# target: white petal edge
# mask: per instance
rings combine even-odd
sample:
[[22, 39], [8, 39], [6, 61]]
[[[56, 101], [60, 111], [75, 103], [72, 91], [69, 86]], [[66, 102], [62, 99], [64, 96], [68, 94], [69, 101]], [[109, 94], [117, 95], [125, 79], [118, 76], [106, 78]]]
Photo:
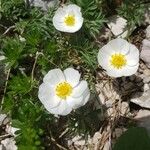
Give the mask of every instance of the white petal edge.
[[100, 49], [98, 53], [98, 59], [97, 57], [99, 65], [104, 69], [107, 69], [109, 64], [109, 59], [110, 55], [106, 54], [108, 53], [103, 50], [105, 49]]
[[127, 54], [129, 50], [129, 44], [126, 40], [119, 38], [115, 38], [117, 39], [114, 39], [110, 41], [109, 41], [107, 45], [110, 47], [117, 53]]
[[109, 76], [117, 78], [120, 77], [122, 77], [124, 72], [124, 68], [120, 69], [117, 69], [110, 66], [111, 67], [107, 69], [106, 72]]
[[90, 93], [89, 89], [86, 89], [82, 95], [79, 97], [74, 98], [76, 97], [69, 97], [67, 100], [68, 105], [74, 109], [76, 109], [86, 104], [89, 99], [90, 95]]
[[72, 110], [72, 108], [67, 104], [66, 100], [61, 100], [60, 104], [56, 107], [50, 110], [49, 112], [53, 114], [58, 115], [64, 116], [69, 114]]
[[134, 66], [129, 66], [125, 67], [123, 75], [124, 73], [124, 76], [130, 76], [136, 73], [138, 69], [139, 65], [139, 63]]
[[39, 98], [41, 102], [48, 111], [50, 109], [58, 106], [60, 102], [60, 99], [57, 97], [55, 95], [54, 89], [47, 84], [43, 83], [39, 86], [38, 97]]
[[53, 69], [51, 70], [47, 73], [43, 79], [44, 84], [45, 83], [48, 83], [49, 85], [54, 87], [55, 86], [59, 83], [65, 81], [65, 78], [63, 72], [59, 69]]
[[72, 95], [71, 93], [71, 97], [80, 97], [85, 91], [88, 87], [87, 81], [83, 80], [73, 89]]
[[83, 100], [83, 95], [81, 95], [81, 96], [76, 98], [72, 97], [68, 97], [67, 100], [66, 100], [69, 106], [70, 107], [74, 109], [75, 109], [82, 106], [84, 101]]
[[68, 68], [64, 70], [64, 73], [66, 81], [71, 84], [72, 87], [75, 87], [79, 82], [81, 74], [76, 70], [72, 68]]
[[84, 105], [89, 101], [90, 97], [90, 90], [88, 88], [84, 93], [84, 101], [83, 105]]
[[126, 56], [127, 60], [127, 65], [129, 66], [133, 66], [138, 64], [139, 62], [139, 51], [136, 47], [135, 45], [131, 44], [130, 43], [130, 48], [129, 52]]
[[81, 11], [81, 8], [78, 6], [74, 4], [71, 4], [67, 6], [67, 11], [70, 12], [70, 11], [79, 12]]

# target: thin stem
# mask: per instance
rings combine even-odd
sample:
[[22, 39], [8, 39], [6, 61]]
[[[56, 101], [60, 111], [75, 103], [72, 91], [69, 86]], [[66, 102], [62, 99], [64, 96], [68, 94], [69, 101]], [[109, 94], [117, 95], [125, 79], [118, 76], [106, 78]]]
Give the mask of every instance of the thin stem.
[[9, 69], [7, 73], [7, 75], [5, 85], [3, 97], [1, 103], [1, 111], [3, 106], [4, 101], [7, 88], [8, 82], [8, 81], [10, 74], [11, 69]]

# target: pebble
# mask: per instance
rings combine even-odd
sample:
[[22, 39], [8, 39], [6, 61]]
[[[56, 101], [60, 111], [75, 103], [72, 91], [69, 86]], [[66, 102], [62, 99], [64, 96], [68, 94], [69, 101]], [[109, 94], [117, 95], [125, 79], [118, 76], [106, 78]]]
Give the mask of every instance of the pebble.
[[105, 103], [105, 99], [106, 99], [104, 95], [101, 93], [100, 95], [99, 93], [99, 98], [101, 103], [104, 105]]
[[0, 127], [2, 124], [5, 125], [10, 121], [6, 114], [0, 114]]
[[150, 56], [150, 40], [146, 39], [145, 38], [142, 42], [142, 50], [140, 54], [140, 58], [144, 61], [147, 67], [150, 68], [150, 58], [149, 60]]
[[143, 80], [144, 83], [149, 83], [150, 81], [150, 75], [149, 77], [145, 77]]
[[144, 92], [138, 92], [132, 97], [130, 101], [144, 108], [149, 108], [150, 110], [150, 89]]
[[129, 111], [129, 104], [126, 102], [122, 102], [121, 105], [121, 111], [120, 109], [121, 113], [122, 117], [123, 116], [129, 113], [130, 109]]
[[138, 121], [137, 122], [138, 126], [146, 128], [150, 133], [150, 111], [148, 110], [144, 110], [143, 109], [139, 110], [139, 111], [135, 117], [134, 119]]
[[123, 130], [119, 128], [116, 128], [115, 131], [115, 137], [118, 138], [120, 137], [123, 132]]
[[150, 25], [149, 25], [146, 30], [146, 38], [150, 40]]
[[30, 5], [32, 6], [39, 7], [44, 11], [48, 11], [49, 8], [54, 7], [54, 6], [59, 4], [59, 0], [49, 0], [51, 1], [45, 0], [29, 0]]
[[1, 141], [2, 147], [3, 147], [5, 148], [1, 150], [17, 150], [18, 149], [16, 145], [16, 143], [13, 138], [6, 138], [6, 139]]
[[107, 19], [109, 20], [107, 24], [111, 31], [115, 36], [119, 36], [123, 38], [127, 36], [128, 31], [126, 30], [127, 24], [127, 20], [117, 15], [115, 15]]
[[148, 84], [144, 84], [144, 91], [150, 90], [149, 89], [149, 85]]
[[143, 72], [144, 75], [149, 76], [150, 76], [150, 69], [145, 69]]

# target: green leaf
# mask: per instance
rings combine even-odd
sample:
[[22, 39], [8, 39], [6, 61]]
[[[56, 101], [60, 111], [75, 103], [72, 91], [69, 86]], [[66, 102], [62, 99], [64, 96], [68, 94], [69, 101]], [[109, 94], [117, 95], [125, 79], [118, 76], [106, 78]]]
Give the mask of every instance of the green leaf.
[[135, 128], [131, 128], [128, 130], [120, 137], [119, 138], [116, 143], [113, 149], [114, 150], [150, 150], [150, 137], [149, 137], [147, 132], [145, 128], [137, 127], [133, 127]]
[[14, 76], [10, 82], [9, 89], [14, 93], [20, 94], [24, 94], [28, 93], [31, 89], [32, 88], [31, 85], [32, 87], [31, 78], [29, 77], [23, 76], [19, 75], [21, 76], [17, 75], [19, 76]]
[[5, 54], [6, 58], [6, 62], [9, 62], [9, 66], [12, 66], [17, 64], [17, 60], [20, 59], [21, 59], [22, 55], [22, 52], [24, 48], [24, 44], [22, 43], [21, 42], [18, 37], [14, 37], [16, 38], [6, 38], [3, 42], [2, 49]]

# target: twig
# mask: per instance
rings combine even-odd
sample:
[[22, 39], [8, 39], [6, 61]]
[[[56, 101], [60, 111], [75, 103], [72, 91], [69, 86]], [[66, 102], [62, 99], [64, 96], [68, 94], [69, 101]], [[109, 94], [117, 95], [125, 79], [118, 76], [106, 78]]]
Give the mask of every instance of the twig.
[[41, 55], [49, 62], [53, 65], [57, 67], [58, 68], [60, 67], [58, 66], [51, 61], [45, 57], [45, 55], [41, 52], [37, 52], [36, 54], [34, 63], [32, 69], [31, 74], [31, 78], [32, 82], [34, 78], [34, 73], [36, 64], [39, 56]]
[[36, 55], [34, 63], [32, 68], [31, 77], [32, 82], [34, 78], [34, 72], [37, 61], [38, 58], [40, 54], [41, 53], [37, 52]]
[[7, 75], [5, 85], [3, 97], [1, 103], [1, 111], [3, 106], [4, 101], [7, 88], [8, 81], [11, 69], [9, 69], [7, 73]]
[[6, 135], [2, 135], [1, 134], [0, 139], [2, 139], [10, 136], [10, 134], [4, 134]]
[[2, 35], [4, 36], [5, 35], [12, 29], [16, 27], [14, 26], [15, 25], [11, 26], [8, 28], [7, 29]]
[[54, 142], [56, 146], [63, 150], [68, 150], [66, 148], [56, 142], [56, 141], [52, 136], [51, 138], [52, 142]]
[[69, 128], [66, 128], [61, 134], [59, 137], [60, 138], [66, 134], [68, 132]]

